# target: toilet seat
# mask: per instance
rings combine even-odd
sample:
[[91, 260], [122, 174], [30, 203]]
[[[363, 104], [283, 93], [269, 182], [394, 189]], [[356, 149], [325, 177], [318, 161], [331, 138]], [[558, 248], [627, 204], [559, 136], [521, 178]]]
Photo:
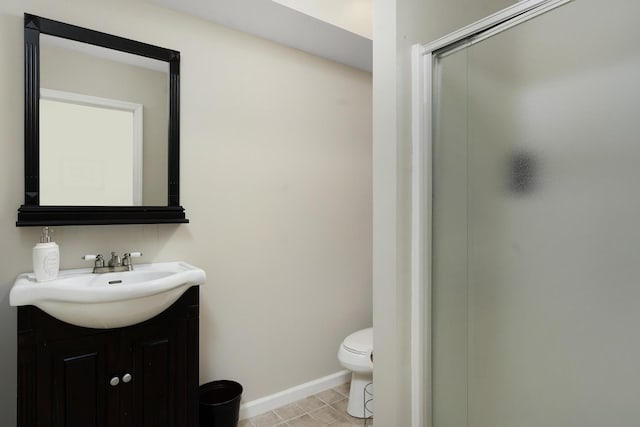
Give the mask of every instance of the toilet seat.
[[368, 328], [353, 333], [344, 339], [342, 345], [345, 350], [355, 354], [367, 356], [372, 353], [373, 349], [373, 328]]
[[373, 350], [373, 328], [368, 328], [356, 332], [348, 336], [341, 344], [338, 353], [338, 358], [342, 366], [354, 372], [366, 374], [370, 374], [373, 370], [372, 354]]

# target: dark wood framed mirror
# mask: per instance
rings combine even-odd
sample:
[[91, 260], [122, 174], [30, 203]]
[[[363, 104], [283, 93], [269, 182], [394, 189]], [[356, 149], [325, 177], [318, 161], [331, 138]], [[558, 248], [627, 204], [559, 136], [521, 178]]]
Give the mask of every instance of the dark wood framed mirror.
[[184, 210], [179, 201], [179, 94], [180, 52], [28, 14], [25, 14], [24, 36], [25, 58], [25, 147], [25, 202], [18, 210], [17, 226], [169, 223], [187, 223]]

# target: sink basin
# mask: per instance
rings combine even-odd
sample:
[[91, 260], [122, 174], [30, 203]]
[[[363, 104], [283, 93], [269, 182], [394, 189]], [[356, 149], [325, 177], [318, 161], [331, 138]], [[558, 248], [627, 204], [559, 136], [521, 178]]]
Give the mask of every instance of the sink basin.
[[74, 325], [92, 328], [114, 328], [132, 325], [149, 319], [162, 312], [172, 304], [191, 286], [204, 284], [206, 276], [203, 270], [183, 262], [167, 262], [135, 265], [133, 271], [98, 274], [93, 274], [91, 268], [61, 270], [55, 280], [37, 283], [34, 273], [26, 273], [18, 276], [10, 292], [10, 306], [34, 305], [55, 318]]

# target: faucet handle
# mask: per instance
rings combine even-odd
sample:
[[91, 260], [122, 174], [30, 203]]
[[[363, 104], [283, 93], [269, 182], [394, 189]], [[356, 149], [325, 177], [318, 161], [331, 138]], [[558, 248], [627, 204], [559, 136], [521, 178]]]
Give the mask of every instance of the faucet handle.
[[88, 261], [95, 261], [94, 267], [104, 267], [104, 259], [102, 255], [101, 254], [98, 254], [94, 255], [84, 255], [81, 259]]
[[143, 253], [139, 252], [131, 252], [129, 253], [125, 253], [122, 260], [122, 265], [124, 266], [132, 265], [131, 258], [137, 257], [141, 257]]

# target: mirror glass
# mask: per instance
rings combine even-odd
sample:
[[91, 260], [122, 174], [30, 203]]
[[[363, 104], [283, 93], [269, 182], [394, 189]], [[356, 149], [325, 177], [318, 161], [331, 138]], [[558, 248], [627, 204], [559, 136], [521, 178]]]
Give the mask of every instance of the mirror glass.
[[17, 226], [189, 223], [180, 202], [180, 52], [170, 49], [25, 13], [24, 32], [25, 101], [24, 106], [25, 133], [24, 204], [18, 208]]
[[167, 205], [169, 73], [169, 64], [166, 62], [49, 35], [40, 34], [40, 205], [94, 206], [156, 206]]

